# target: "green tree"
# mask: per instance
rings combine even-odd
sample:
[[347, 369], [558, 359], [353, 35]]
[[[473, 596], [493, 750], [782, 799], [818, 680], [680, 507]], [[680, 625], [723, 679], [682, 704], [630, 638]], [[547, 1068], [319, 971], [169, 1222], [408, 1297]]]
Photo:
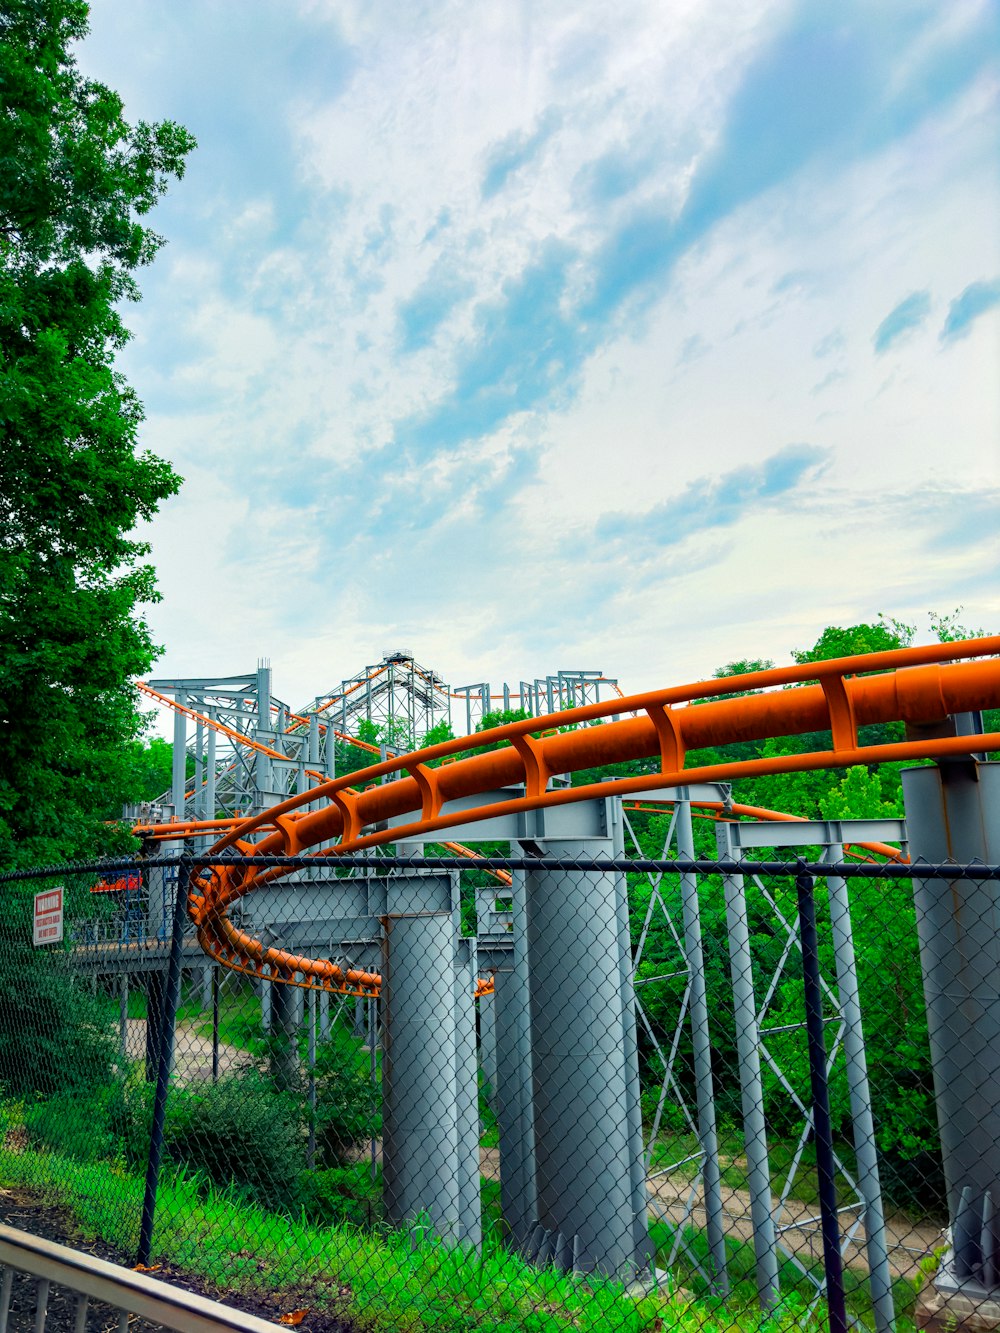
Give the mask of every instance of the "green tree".
[[867, 653], [881, 652], [910, 646], [915, 633], [915, 627], [879, 613], [878, 621], [871, 623], [864, 623], [847, 627], [830, 626], [825, 629], [813, 647], [806, 650], [793, 649], [791, 655], [796, 663], [802, 664]]
[[149, 549], [132, 534], [180, 484], [168, 463], [137, 449], [142, 406], [113, 363], [129, 336], [119, 306], [139, 297], [134, 272], [151, 261], [163, 240], [142, 222], [173, 177], [181, 177], [193, 138], [174, 122], [127, 124], [118, 94], [80, 74], [71, 47], [88, 32], [85, 0], [5, 0], [0, 12], [0, 745], [4, 758], [0, 787], [0, 863], [30, 864], [112, 850], [124, 836], [101, 828], [137, 790], [127, 748], [144, 726], [129, 679], [147, 670], [156, 653], [138, 607], [156, 599], [152, 568], [142, 562]]
[[429, 729], [420, 741], [420, 748], [428, 748], [455, 739], [455, 734], [448, 720], [442, 719]]
[[528, 719], [531, 715], [528, 711], [521, 707], [516, 708], [496, 709], [485, 712], [476, 726], [475, 731], [478, 733], [508, 725], [520, 721]]
[[[128, 750], [132, 768], [129, 784], [137, 801], [153, 801], [170, 791], [172, 779], [172, 760], [173, 746], [163, 738], [153, 737], [145, 742], [133, 741]], [[189, 777], [194, 775], [194, 760], [188, 755], [186, 765]]]

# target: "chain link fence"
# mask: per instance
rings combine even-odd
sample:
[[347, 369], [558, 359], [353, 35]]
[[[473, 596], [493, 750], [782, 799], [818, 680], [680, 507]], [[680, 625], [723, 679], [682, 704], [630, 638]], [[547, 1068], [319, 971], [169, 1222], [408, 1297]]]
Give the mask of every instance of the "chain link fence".
[[[844, 844], [900, 830], [809, 826], [792, 836], [730, 823], [701, 826], [681, 801], [670, 810], [626, 809], [613, 855], [591, 856], [586, 839], [520, 845], [526, 855], [315, 857], [285, 860], [241, 896], [242, 858], [217, 866], [184, 856], [3, 875], [0, 930], [0, 1182], [4, 1221], [51, 1239], [67, 1240], [306, 1330], [747, 1330], [963, 1327], [945, 1295], [959, 1293], [985, 1318], [999, 1280], [992, 1196], [998, 1117], [997, 867], [917, 866], [847, 855]], [[226, 910], [199, 940], [186, 909], [213, 896]], [[28, 1307], [6, 1327], [34, 1328]]]

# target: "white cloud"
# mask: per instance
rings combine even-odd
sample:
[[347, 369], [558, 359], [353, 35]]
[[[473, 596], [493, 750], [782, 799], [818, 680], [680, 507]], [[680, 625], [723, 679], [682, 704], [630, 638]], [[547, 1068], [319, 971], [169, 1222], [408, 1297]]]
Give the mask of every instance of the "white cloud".
[[[790, 3], [572, 5], [348, 4], [316, 1], [289, 15], [290, 34], [338, 54], [338, 77], [298, 85], [292, 53], [269, 105], [280, 146], [260, 153], [233, 128], [246, 108], [198, 103], [198, 134], [214, 162], [239, 154], [244, 174], [187, 177], [155, 223], [172, 239], [149, 279], [124, 365], [150, 409], [145, 442], [176, 461], [188, 484], [151, 527], [164, 600], [150, 615], [167, 649], [159, 674], [230, 673], [271, 657], [279, 694], [301, 703], [399, 640], [454, 680], [540, 675], [561, 665], [601, 666], [635, 688], [703, 674], [736, 655], [774, 656], [812, 641], [824, 624], [968, 601], [970, 620], [1000, 621], [1000, 603], [982, 579], [988, 553], [973, 541], [928, 555], [925, 527], [945, 521], [913, 498], [936, 486], [956, 498], [997, 484], [1000, 396], [987, 323], [942, 354], [935, 319], [875, 361], [871, 333], [908, 292], [929, 290], [939, 314], [968, 285], [1000, 270], [995, 226], [996, 82], [986, 75], [876, 155], [806, 166], [716, 224], [624, 322], [589, 331], [543, 394], [481, 431], [401, 452], [392, 442], [453, 390], [457, 368], [499, 332], [484, 313], [554, 239], [567, 259], [557, 314], [571, 324], [600, 242], [644, 202], [680, 210], [695, 170], [719, 139], [743, 71], [794, 9]], [[830, 451], [832, 469], [801, 503], [641, 560], [593, 540], [594, 523], [606, 511], [644, 512], [701, 478], [759, 461], [796, 440]], [[183, 105], [158, 108], [150, 86], [169, 91], [178, 31], [161, 32], [156, 5], [115, 5], [124, 36], [99, 35], [100, 75], [122, 90], [134, 115], [184, 114]], [[415, 295], [454, 289], [442, 321], [403, 353], [402, 318]], [[247, 19], [245, 99], [260, 99], [252, 22]], [[944, 36], [930, 28], [904, 59], [925, 61]], [[492, 195], [482, 185], [505, 152], [512, 166]], [[890, 62], [903, 89], [913, 76]]]

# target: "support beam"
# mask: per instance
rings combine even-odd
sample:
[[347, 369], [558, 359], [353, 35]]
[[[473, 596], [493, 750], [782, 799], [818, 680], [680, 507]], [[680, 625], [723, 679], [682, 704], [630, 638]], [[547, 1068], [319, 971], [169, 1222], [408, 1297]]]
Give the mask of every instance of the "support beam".
[[[954, 1251], [934, 1282], [939, 1291], [956, 1288], [977, 1293], [995, 1293], [1000, 1285], [1000, 1245], [992, 1218], [1000, 1197], [1000, 943], [1000, 899], [995, 881], [922, 879], [914, 876], [913, 885], [947, 1199]], [[902, 776], [912, 861], [1000, 862], [1000, 764], [970, 760], [904, 770]]]
[[759, 1049], [760, 1037], [753, 983], [753, 969], [743, 875], [726, 873], [723, 878], [725, 896], [743, 1117], [743, 1127], [753, 1230], [758, 1297], [764, 1309], [774, 1308], [779, 1298], [778, 1258], [772, 1204], [763, 1092]]
[[383, 1193], [388, 1221], [395, 1226], [411, 1226], [425, 1219], [432, 1232], [447, 1241], [479, 1247], [481, 1239], [479, 1184], [479, 1140], [474, 1006], [475, 946], [473, 939], [461, 938], [457, 875], [399, 875], [386, 883], [381, 1003], [383, 1018]]
[[[172, 769], [171, 798], [175, 815], [178, 820], [185, 820], [187, 813], [185, 806], [187, 717], [183, 712], [175, 710], [173, 728]], [[187, 697], [183, 691], [177, 691], [175, 695], [176, 702], [181, 705], [186, 705]]]
[[494, 997], [497, 1049], [496, 1113], [498, 1118], [501, 1173], [501, 1210], [515, 1249], [527, 1250], [538, 1216], [532, 1107], [531, 1036], [524, 871], [513, 871], [512, 902], [514, 948], [511, 968], [497, 970], [494, 976], [495, 993]]
[[271, 1052], [272, 1074], [280, 1089], [297, 1089], [300, 1082], [300, 1068], [298, 1046], [298, 1035], [304, 1023], [304, 990], [299, 987], [276, 982], [270, 983], [271, 997], [270, 1029], [272, 1036]]
[[[844, 1026], [844, 1045], [852, 1118], [858, 1185], [865, 1204], [864, 1221], [871, 1293], [876, 1333], [891, 1333], [895, 1326], [895, 1315], [870, 1091], [847, 881], [842, 876], [827, 876], [827, 884], [838, 991]], [[840, 844], [833, 844], [824, 849], [824, 858], [835, 864], [844, 860], [844, 847]]]
[[[694, 873], [681, 873], [680, 880], [684, 928], [684, 951], [690, 986], [689, 1008], [695, 1080], [699, 1143], [702, 1154], [702, 1178], [712, 1276], [718, 1295], [726, 1295], [729, 1291], [718, 1146], [708, 1006], [697, 877]], [[689, 790], [681, 787], [677, 792], [675, 835], [678, 856], [691, 861], [696, 857]]]
[[[536, 1180], [538, 1212], [532, 1257], [553, 1262], [564, 1271], [601, 1272], [627, 1280], [651, 1266], [643, 1161], [625, 876], [612, 869], [606, 872], [534, 869], [526, 872], [526, 946], [529, 976]], [[613, 856], [610, 802], [596, 801], [565, 807], [578, 828], [592, 836], [559, 838], [559, 851], [569, 859]]]

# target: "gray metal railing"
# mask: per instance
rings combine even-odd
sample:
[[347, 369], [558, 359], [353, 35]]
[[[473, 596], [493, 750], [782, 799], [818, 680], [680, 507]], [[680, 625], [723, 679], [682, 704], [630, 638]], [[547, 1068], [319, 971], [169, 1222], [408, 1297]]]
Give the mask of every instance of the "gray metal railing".
[[48, 1306], [52, 1287], [64, 1288], [76, 1296], [74, 1333], [86, 1333], [89, 1301], [100, 1301], [119, 1311], [119, 1330], [127, 1330], [129, 1315], [137, 1315], [160, 1327], [180, 1333], [266, 1333], [277, 1328], [273, 1323], [73, 1249], [31, 1235], [0, 1224], [0, 1265], [4, 1271], [0, 1288], [0, 1333], [8, 1333], [13, 1282], [16, 1271], [36, 1279], [36, 1297], [33, 1333], [46, 1333]]

